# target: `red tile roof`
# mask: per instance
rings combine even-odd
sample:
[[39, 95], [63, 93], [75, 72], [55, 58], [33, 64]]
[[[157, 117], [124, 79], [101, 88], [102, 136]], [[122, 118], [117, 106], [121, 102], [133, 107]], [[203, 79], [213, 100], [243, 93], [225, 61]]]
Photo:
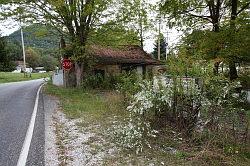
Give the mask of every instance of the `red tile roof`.
[[138, 46], [133, 46], [129, 45], [131, 46], [123, 46], [122, 48], [116, 49], [98, 46], [92, 46], [90, 50], [90, 54], [94, 56], [97, 59], [98, 63], [105, 64], [140, 64], [153, 65], [157, 65], [161, 63], [159, 61], [154, 59], [140, 47]]

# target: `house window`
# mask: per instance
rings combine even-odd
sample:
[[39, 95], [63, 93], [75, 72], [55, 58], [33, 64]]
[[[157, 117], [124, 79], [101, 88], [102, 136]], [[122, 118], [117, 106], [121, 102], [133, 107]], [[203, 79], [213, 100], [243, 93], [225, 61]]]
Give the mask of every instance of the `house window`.
[[95, 69], [94, 72], [95, 75], [97, 76], [97, 75], [102, 77], [103, 79], [105, 75], [105, 70], [97, 69]]
[[136, 70], [138, 68], [135, 66], [127, 65], [123, 65], [121, 68], [121, 70], [126, 72], [127, 73], [131, 72]]

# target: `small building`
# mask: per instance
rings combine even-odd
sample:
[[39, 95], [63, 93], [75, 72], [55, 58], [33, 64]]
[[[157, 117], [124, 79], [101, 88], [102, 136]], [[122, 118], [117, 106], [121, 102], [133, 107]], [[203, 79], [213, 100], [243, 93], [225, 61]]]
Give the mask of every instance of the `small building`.
[[89, 51], [92, 56], [96, 59], [96, 64], [94, 67], [94, 71], [92, 71], [96, 74], [100, 74], [104, 76], [107, 75], [115, 75], [124, 72], [132, 71], [133, 70], [137, 71], [138, 74], [145, 75], [147, 71], [148, 72], [152, 72], [152, 68], [155, 66], [161, 65], [160, 61], [153, 59], [151, 55], [145, 52], [141, 47], [132, 45], [128, 46], [124, 46], [121, 48], [117, 49], [105, 47], [96, 46], [92, 46], [90, 50]]

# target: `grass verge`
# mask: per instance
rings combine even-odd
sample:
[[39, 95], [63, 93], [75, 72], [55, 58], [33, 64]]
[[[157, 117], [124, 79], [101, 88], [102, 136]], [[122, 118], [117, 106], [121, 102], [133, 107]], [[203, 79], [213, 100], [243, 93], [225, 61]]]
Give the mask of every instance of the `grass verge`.
[[24, 73], [18, 73], [4, 72], [0, 72], [0, 83], [16, 82], [20, 81], [24, 81], [38, 79], [46, 77], [50, 77], [51, 73], [32, 73], [30, 78], [28, 75], [28, 77], [24, 77]]
[[56, 96], [60, 98], [62, 108], [67, 117], [73, 119], [80, 118], [87, 115], [98, 121], [104, 119], [102, 118], [108, 117], [112, 115], [118, 115], [118, 114], [122, 116], [125, 112], [120, 110], [123, 110], [123, 103], [121, 97], [116, 92], [106, 91], [101, 92], [97, 91], [85, 91], [81, 89], [74, 89], [58, 87], [57, 87], [53, 85], [50, 84], [46, 85], [45, 90], [48, 94]]

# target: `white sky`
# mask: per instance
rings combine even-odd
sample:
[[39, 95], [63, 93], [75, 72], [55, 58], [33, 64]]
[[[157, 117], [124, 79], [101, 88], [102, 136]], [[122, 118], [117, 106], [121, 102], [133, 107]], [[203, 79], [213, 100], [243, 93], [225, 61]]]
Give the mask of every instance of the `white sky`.
[[4, 36], [8, 35], [19, 29], [20, 26], [19, 26], [17, 22], [9, 20], [5, 20], [7, 21], [1, 21], [0, 24], [0, 33], [3, 37]]
[[[162, 32], [165, 38], [168, 36], [168, 40], [169, 46], [173, 46], [174, 45], [178, 42], [180, 38], [182, 33], [174, 29], [170, 29], [166, 28], [166, 25], [162, 25]], [[17, 22], [9, 21], [5, 21], [7, 22], [1, 22], [0, 27], [0, 32], [1, 36], [6, 36], [12, 33], [20, 28], [20, 27]], [[145, 44], [144, 49], [149, 53], [151, 53], [153, 51], [155, 40], [156, 40], [157, 32], [152, 31], [148, 33], [147, 34], [148, 38], [145, 41], [144, 46]], [[168, 33], [168, 35], [166, 34]]]
[[[166, 39], [168, 35], [168, 45], [171, 46], [175, 45], [179, 40], [182, 33], [180, 32], [179, 32], [173, 28], [174, 29], [168, 29], [166, 23], [162, 23], [161, 30], [161, 34], [162, 32], [164, 36]], [[0, 32], [1, 36], [5, 36], [10, 34], [19, 29], [20, 25], [16, 22], [12, 20], [7, 20], [5, 21], [1, 21], [0, 24]], [[151, 32], [146, 33], [147, 39], [145, 39], [144, 46], [144, 50], [150, 53], [153, 51], [155, 40], [157, 39], [157, 35], [158, 33], [154, 31], [149, 31]], [[159, 1], [160, 0], [147, 0], [151, 3], [155, 3]]]

